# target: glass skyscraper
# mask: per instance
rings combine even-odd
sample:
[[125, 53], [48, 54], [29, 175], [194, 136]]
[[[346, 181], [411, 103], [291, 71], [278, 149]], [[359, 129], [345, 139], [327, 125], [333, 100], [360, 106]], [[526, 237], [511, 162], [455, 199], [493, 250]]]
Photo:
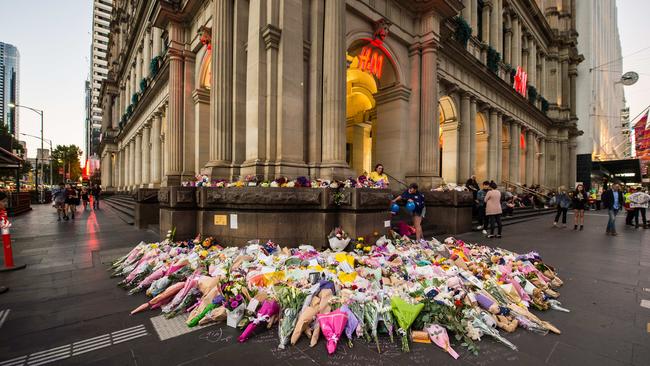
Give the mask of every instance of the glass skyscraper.
[[18, 50], [15, 46], [6, 43], [0, 42], [0, 122], [8, 128], [9, 132], [16, 136], [19, 134], [19, 119], [18, 108], [11, 108], [9, 104], [19, 104], [19, 62], [20, 56]]

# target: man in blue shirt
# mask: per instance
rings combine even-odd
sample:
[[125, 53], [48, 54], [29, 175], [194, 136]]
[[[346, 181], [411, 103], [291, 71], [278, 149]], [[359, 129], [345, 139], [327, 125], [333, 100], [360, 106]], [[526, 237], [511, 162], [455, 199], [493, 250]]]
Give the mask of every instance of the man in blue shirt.
[[610, 189], [603, 193], [602, 198], [602, 202], [604, 207], [608, 209], [609, 218], [606, 230], [606, 234], [616, 236], [617, 234], [615, 224], [615, 219], [617, 214], [622, 207], [624, 202], [624, 198], [622, 193], [620, 190], [620, 184], [614, 184]]

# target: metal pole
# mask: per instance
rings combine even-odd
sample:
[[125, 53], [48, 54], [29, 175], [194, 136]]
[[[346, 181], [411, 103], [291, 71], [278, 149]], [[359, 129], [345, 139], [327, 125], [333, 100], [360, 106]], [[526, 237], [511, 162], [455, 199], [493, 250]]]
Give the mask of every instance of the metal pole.
[[[41, 154], [43, 154], [44, 146], [44, 142], [43, 137], [44, 139], [43, 131], [44, 133], [43, 126], [43, 119], [44, 111], [41, 111], [40, 115], [41, 117]], [[44, 193], [43, 189], [43, 185], [40, 185], [40, 203], [44, 203], [44, 199], [43, 195]], [[43, 171], [43, 164], [41, 164], [41, 169], [40, 173], [41, 177], [41, 180], [44, 181], [43, 176], [44, 178]]]

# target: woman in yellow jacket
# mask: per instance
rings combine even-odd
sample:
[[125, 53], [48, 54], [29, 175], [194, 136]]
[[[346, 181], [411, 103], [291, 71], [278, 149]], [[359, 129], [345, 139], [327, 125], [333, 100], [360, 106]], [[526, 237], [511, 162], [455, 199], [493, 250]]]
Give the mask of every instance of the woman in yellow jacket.
[[384, 168], [382, 164], [377, 164], [375, 167], [374, 171], [373, 171], [368, 175], [368, 179], [369, 179], [376, 183], [383, 181], [383, 183], [386, 187], [389, 185], [389, 181], [388, 177], [384, 172]]

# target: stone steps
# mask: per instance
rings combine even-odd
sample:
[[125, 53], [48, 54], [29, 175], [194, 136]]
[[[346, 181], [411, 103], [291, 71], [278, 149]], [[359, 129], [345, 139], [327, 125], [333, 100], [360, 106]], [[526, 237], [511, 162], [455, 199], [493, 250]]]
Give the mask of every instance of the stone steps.
[[103, 200], [103, 202], [116, 212], [119, 218], [129, 225], [134, 225], [135, 221], [135, 202], [132, 196], [128, 195], [122, 195], [118, 194], [109, 197]]

